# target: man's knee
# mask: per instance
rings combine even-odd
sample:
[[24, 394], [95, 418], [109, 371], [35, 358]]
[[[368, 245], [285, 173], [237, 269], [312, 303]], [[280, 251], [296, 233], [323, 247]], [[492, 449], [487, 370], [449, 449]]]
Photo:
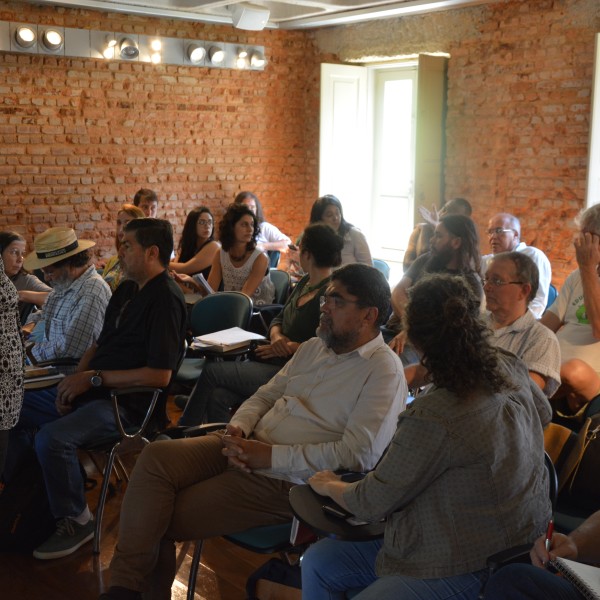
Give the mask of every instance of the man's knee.
[[586, 383], [592, 378], [598, 378], [598, 376], [587, 363], [579, 359], [571, 359], [563, 363], [561, 367], [561, 378], [564, 384], [574, 387], [579, 387], [582, 383]]

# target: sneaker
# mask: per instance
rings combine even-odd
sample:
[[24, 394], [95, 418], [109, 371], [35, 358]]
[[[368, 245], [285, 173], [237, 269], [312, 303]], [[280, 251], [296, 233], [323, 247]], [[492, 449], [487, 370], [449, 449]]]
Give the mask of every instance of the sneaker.
[[186, 408], [189, 399], [189, 395], [176, 395], [174, 398], [174, 403], [176, 407], [182, 410]]
[[70, 555], [84, 544], [93, 539], [95, 526], [93, 517], [85, 525], [80, 525], [72, 519], [65, 518], [58, 521], [56, 530], [53, 535], [49, 538], [32, 553], [34, 557], [41, 560], [59, 558]]

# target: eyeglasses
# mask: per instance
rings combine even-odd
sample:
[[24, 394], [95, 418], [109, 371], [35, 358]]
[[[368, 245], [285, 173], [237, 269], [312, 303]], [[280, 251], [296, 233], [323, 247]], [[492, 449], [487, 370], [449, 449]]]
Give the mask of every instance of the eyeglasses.
[[501, 227], [497, 227], [495, 228], [491, 228], [487, 230], [487, 232], [488, 236], [499, 235], [503, 234], [504, 233], [512, 232], [516, 233], [516, 231], [512, 229], [506, 229]]
[[516, 281], [504, 281], [496, 277], [490, 278], [484, 277], [483, 281], [484, 285], [489, 283], [495, 287], [502, 287], [511, 284], [522, 285], [526, 282]]
[[335, 309], [339, 309], [343, 308], [348, 304], [358, 304], [361, 302], [342, 298], [342, 297], [336, 294], [324, 294], [319, 297], [319, 304], [322, 309], [326, 304], [331, 306], [332, 304]]
[[198, 225], [203, 226], [212, 226], [213, 222], [214, 221], [210, 220], [199, 219], [197, 222]]
[[27, 254], [26, 251], [22, 251], [18, 249], [14, 248], [8, 250], [8, 254], [12, 255], [12, 256], [24, 258]]

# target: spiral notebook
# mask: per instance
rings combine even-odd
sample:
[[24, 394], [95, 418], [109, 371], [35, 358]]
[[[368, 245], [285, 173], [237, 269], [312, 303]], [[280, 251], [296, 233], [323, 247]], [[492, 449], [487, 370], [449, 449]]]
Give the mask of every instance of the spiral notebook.
[[600, 600], [600, 568], [562, 558], [557, 558], [550, 562], [562, 575], [572, 582], [585, 598], [592, 600]]

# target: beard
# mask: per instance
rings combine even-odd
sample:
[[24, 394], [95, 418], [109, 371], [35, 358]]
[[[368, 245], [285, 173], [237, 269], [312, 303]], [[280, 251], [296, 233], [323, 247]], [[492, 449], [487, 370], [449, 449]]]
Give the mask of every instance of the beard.
[[449, 247], [445, 247], [437, 251], [431, 250], [430, 252], [430, 256], [424, 268], [425, 271], [432, 273], [443, 271], [446, 269], [448, 264], [454, 256], [454, 250]]
[[317, 336], [324, 342], [327, 347], [331, 349], [337, 354], [342, 354], [350, 351], [355, 348], [359, 337], [359, 331], [349, 331], [342, 333], [334, 333], [331, 327], [331, 320], [322, 316], [318, 327], [316, 331]]

